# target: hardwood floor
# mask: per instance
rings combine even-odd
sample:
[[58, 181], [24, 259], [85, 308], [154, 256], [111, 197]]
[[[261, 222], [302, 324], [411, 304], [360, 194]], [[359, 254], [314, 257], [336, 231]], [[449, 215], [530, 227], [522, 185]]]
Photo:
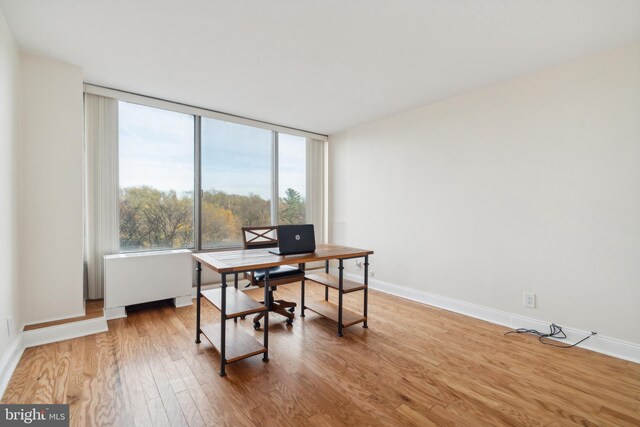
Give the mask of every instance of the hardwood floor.
[[[194, 343], [195, 306], [176, 309], [166, 302], [130, 312], [128, 318], [109, 321], [109, 332], [27, 349], [21, 360], [2, 399], [2, 403], [70, 403], [72, 425], [198, 426], [203, 425], [329, 425], [462, 425], [640, 425], [640, 365], [576, 348], [568, 350], [544, 346], [531, 336], [503, 336], [506, 328], [373, 291], [370, 292], [369, 330], [357, 325], [345, 330], [345, 337], [337, 338], [335, 324], [309, 311], [304, 319], [296, 317], [293, 327], [286, 327], [283, 317], [271, 315], [269, 364], [256, 357], [228, 365], [226, 378], [218, 377], [218, 355], [204, 339], [200, 345]], [[292, 285], [278, 289], [279, 298], [298, 300], [299, 286]], [[218, 312], [203, 302], [203, 321], [214, 321]], [[360, 299], [357, 293], [344, 296], [349, 308], [358, 310]], [[251, 316], [237, 324], [260, 337], [252, 328]], [[320, 299], [321, 287], [308, 284], [308, 293]]]

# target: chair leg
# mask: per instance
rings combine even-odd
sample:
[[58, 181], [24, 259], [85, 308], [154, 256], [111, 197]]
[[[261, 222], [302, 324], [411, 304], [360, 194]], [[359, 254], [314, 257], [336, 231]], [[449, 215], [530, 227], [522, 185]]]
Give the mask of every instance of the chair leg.
[[272, 312], [273, 310], [273, 312], [281, 315], [288, 318], [293, 318], [294, 316], [294, 314], [286, 310], [286, 308], [280, 305], [274, 305]]
[[298, 303], [289, 301], [281, 300], [276, 300], [273, 302], [277, 303], [282, 306], [287, 308], [292, 307], [296, 307]]
[[[273, 289], [271, 289], [269, 293], [269, 304], [267, 304], [269, 311], [279, 314], [286, 318], [286, 323], [291, 325], [295, 316], [294, 313], [297, 303], [289, 301], [281, 300], [275, 300], [273, 294]], [[254, 328], [259, 329], [260, 327], [260, 320], [264, 317], [264, 313], [260, 313], [253, 318]], [[258, 302], [262, 304], [266, 304], [263, 300]]]
[[285, 308], [287, 308], [290, 313], [294, 313], [297, 306], [298, 305], [294, 302], [287, 301], [281, 300], [276, 300], [275, 303], [277, 303], [281, 306]]
[[293, 313], [289, 312], [283, 307], [279, 305], [274, 305], [273, 309], [273, 313], [274, 312], [281, 315], [286, 318], [286, 323], [290, 326], [293, 322], [294, 317], [295, 317]]
[[258, 323], [264, 316], [264, 312], [261, 312], [256, 315], [253, 320], [253, 323]]

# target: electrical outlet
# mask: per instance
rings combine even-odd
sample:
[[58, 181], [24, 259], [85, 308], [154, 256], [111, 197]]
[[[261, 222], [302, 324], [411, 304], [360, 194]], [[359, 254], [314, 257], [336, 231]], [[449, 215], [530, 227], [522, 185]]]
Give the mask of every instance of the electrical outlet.
[[363, 262], [359, 260], [355, 260], [355, 263], [358, 270], [361, 270], [363, 266]]
[[374, 278], [372, 277], [374, 277], [374, 272], [375, 271], [371, 270], [369, 272], [370, 277]]
[[529, 308], [535, 308], [536, 306], [536, 294], [528, 292], [524, 292], [523, 295], [523, 306]]
[[10, 338], [12, 336], [13, 328], [13, 320], [12, 316], [8, 316], [6, 320], [7, 328], [7, 334]]

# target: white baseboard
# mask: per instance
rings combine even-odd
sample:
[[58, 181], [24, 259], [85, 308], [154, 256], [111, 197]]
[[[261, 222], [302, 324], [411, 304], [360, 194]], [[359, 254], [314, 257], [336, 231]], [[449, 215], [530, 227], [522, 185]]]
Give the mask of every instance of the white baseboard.
[[1, 399], [13, 373], [25, 349], [22, 342], [22, 335], [18, 334], [13, 340], [5, 352], [0, 358], [0, 399]]
[[[512, 328], [528, 328], [546, 331], [552, 322], [530, 318], [491, 308], [398, 285], [372, 278], [368, 280], [370, 288], [410, 300], [425, 304]], [[587, 341], [583, 342], [579, 346], [593, 351], [633, 362], [640, 363], [640, 344], [630, 342], [598, 334], [590, 337]], [[570, 343], [577, 342], [592, 332], [562, 326], [567, 338], [563, 342]], [[345, 276], [354, 281], [363, 282], [363, 276], [345, 272]]]
[[96, 318], [64, 324], [22, 332], [22, 345], [26, 348], [65, 340], [108, 331], [107, 321], [105, 317]]
[[184, 296], [173, 298], [173, 303], [176, 308], [180, 307], [191, 306], [193, 297], [190, 295], [186, 295], [188, 296]]
[[123, 318], [127, 317], [126, 308], [124, 307], [115, 307], [113, 308], [106, 308], [103, 310], [105, 319], [107, 320], [111, 320], [119, 318]]

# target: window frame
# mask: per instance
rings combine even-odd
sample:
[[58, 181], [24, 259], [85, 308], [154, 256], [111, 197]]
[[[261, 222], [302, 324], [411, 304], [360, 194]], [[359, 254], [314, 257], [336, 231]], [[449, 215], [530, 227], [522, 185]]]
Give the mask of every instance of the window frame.
[[[202, 186], [202, 118], [210, 118], [270, 130], [271, 134], [271, 225], [278, 225], [279, 203], [279, 167], [278, 163], [279, 153], [279, 134], [284, 133], [292, 135], [315, 139], [327, 142], [328, 136], [251, 119], [164, 100], [92, 85], [84, 84], [84, 92], [109, 97], [121, 101], [159, 109], [192, 115], [194, 119], [194, 171], [193, 190], [194, 198], [193, 225], [194, 229], [193, 238], [193, 246], [179, 249], [188, 249], [197, 252], [213, 252], [234, 249], [242, 249], [242, 245], [225, 245], [212, 248], [202, 248], [202, 200], [204, 193]], [[177, 248], [144, 248], [129, 250], [122, 250], [119, 236], [119, 253], [126, 254], [177, 250]], [[326, 212], [326, 192], [322, 196]], [[305, 166], [305, 174], [309, 180], [309, 170]], [[324, 213], [322, 221], [325, 226], [327, 219]], [[317, 177], [326, 181], [326, 176]], [[118, 192], [121, 187], [118, 183]], [[327, 175], [325, 170], [322, 175]]]
[[[124, 250], [121, 245], [120, 232], [120, 221], [118, 221], [118, 254], [132, 254], [150, 252], [156, 252], [180, 250], [195, 250], [197, 243], [197, 236], [200, 232], [195, 228], [196, 224], [195, 212], [196, 204], [199, 201], [194, 188], [193, 197], [193, 205], [194, 209], [193, 214], [193, 231], [192, 236], [193, 245], [182, 247], [155, 247]], [[179, 111], [164, 109], [153, 105], [149, 105], [136, 102], [132, 102], [122, 99], [116, 99], [118, 107], [118, 127], [120, 124], [120, 103], [123, 102], [161, 110], [184, 114]], [[120, 168], [120, 140], [118, 135], [117, 143], [118, 141], [118, 194], [122, 189], [119, 178]], [[196, 131], [195, 124], [199, 117], [191, 114], [186, 114], [193, 116], [194, 128], [194, 144], [198, 138], [195, 132]], [[196, 151], [198, 148], [195, 144], [194, 147], [194, 156], [197, 156]], [[195, 177], [197, 164], [194, 163], [194, 175]], [[119, 127], [115, 133], [119, 135], [120, 130]], [[118, 208], [118, 215], [120, 215], [120, 205]]]
[[[199, 190], [200, 196], [198, 201], [199, 207], [199, 225], [196, 231], [198, 244], [194, 249], [199, 252], [211, 252], [243, 248], [242, 244], [220, 244], [213, 247], [205, 247], [203, 243], [202, 230], [202, 202], [205, 190], [202, 186], [202, 118], [206, 119], [211, 118], [206, 116], [196, 116], [199, 122], [198, 135], [198, 156], [196, 159], [199, 176]], [[277, 174], [277, 144], [278, 132], [270, 130], [270, 153], [269, 178], [271, 182], [269, 186], [270, 192], [270, 224], [258, 224], [261, 225], [277, 225], [277, 205], [274, 201], [274, 197], [278, 197], [278, 190], [277, 185], [278, 181]], [[242, 126], [247, 126], [256, 127], [245, 123], [241, 123]], [[274, 202], [275, 204], [276, 216], [274, 216]], [[225, 121], [218, 118], [214, 120]]]

